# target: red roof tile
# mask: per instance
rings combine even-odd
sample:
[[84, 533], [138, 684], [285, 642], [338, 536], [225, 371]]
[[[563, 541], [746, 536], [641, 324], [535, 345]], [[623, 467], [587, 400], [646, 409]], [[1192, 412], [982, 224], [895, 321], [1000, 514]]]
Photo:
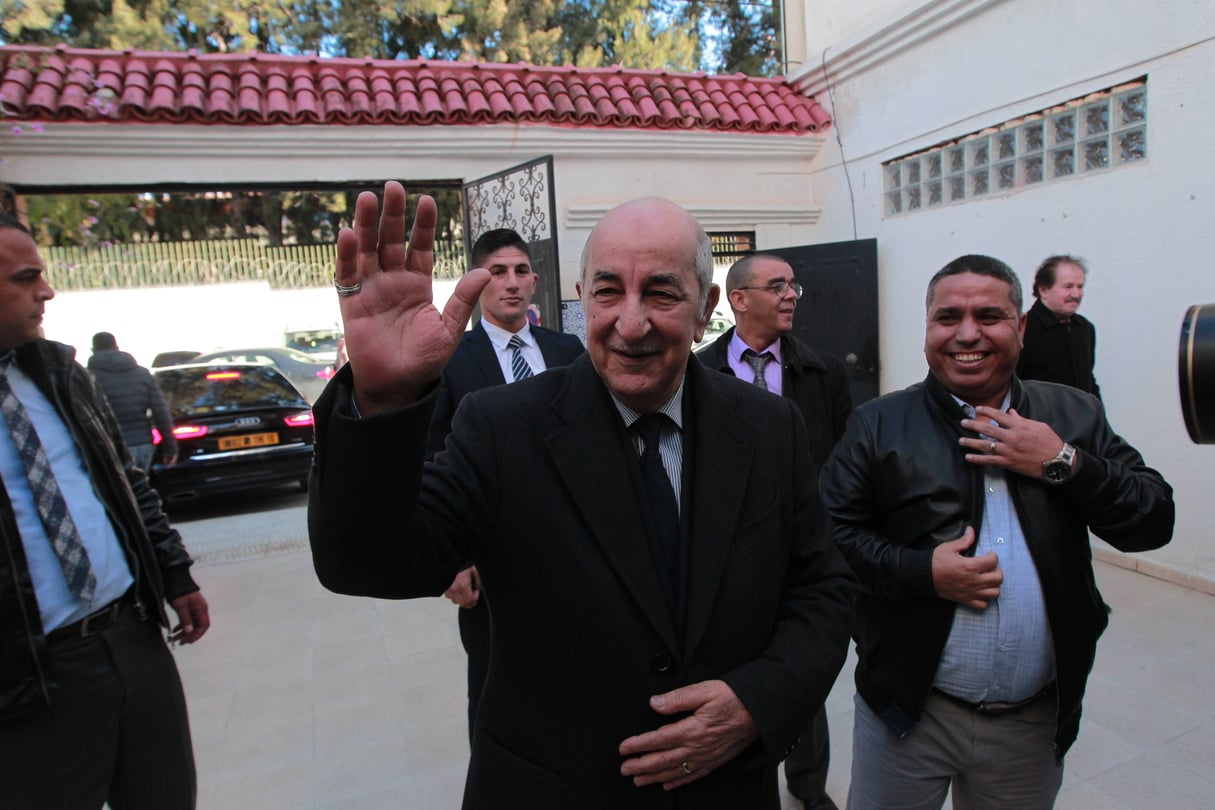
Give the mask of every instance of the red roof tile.
[[386, 61], [243, 54], [162, 53], [0, 46], [0, 104], [17, 120], [259, 125], [336, 124], [340, 125], [523, 124], [602, 128], [671, 129], [799, 134], [820, 132], [831, 124], [827, 111], [784, 80], [740, 75], [715, 76], [617, 68], [592, 69], [506, 64], [420, 61]]

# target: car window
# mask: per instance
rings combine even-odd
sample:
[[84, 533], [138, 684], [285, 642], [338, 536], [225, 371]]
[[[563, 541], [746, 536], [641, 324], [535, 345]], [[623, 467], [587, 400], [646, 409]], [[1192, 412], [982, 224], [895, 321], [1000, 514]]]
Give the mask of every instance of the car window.
[[284, 334], [284, 345], [289, 348], [311, 353], [336, 350], [341, 333], [331, 329], [321, 329], [317, 330], [307, 330], [289, 331]]
[[171, 367], [156, 371], [156, 379], [175, 416], [190, 416], [260, 407], [271, 407], [297, 405], [307, 407], [306, 401], [285, 377], [270, 366], [231, 368], [199, 366], [183, 368]]
[[284, 357], [295, 362], [312, 364], [323, 363], [324, 361], [317, 358], [304, 352], [287, 347], [282, 350]]
[[203, 362], [214, 365], [219, 365], [235, 363], [244, 363], [264, 365], [274, 365], [274, 359], [264, 354], [248, 353], [225, 353], [227, 354], [203, 356], [195, 362]]

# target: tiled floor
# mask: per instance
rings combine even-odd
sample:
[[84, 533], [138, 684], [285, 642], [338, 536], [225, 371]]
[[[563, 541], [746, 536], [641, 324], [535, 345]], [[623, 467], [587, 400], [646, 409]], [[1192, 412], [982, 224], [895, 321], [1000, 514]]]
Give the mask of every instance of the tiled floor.
[[[317, 585], [307, 551], [278, 548], [271, 556], [208, 563], [204, 556], [196, 572], [213, 607], [214, 629], [202, 643], [177, 652], [189, 699], [199, 773], [201, 810], [325, 810], [458, 808], [467, 756], [464, 695], [465, 659], [458, 640], [454, 606], [437, 599], [397, 603], [332, 595]], [[1215, 809], [1215, 598], [1099, 562], [1097, 575], [1113, 613], [1090, 684], [1079, 742], [1069, 756], [1058, 807], [1068, 810]], [[842, 807], [847, 792], [852, 709], [851, 660], [827, 703], [833, 737], [829, 791]]]

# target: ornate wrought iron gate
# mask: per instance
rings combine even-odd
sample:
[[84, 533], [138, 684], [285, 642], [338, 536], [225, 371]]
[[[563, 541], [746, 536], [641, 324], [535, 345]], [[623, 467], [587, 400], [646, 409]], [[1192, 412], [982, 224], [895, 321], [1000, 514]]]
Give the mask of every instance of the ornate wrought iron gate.
[[553, 181], [553, 157], [549, 155], [464, 184], [463, 188], [466, 250], [471, 257], [472, 244], [481, 233], [494, 228], [512, 228], [529, 244], [534, 272], [538, 274], [539, 282], [534, 302], [540, 310], [542, 324], [550, 329], [561, 330], [560, 272], [556, 233], [556, 211]]

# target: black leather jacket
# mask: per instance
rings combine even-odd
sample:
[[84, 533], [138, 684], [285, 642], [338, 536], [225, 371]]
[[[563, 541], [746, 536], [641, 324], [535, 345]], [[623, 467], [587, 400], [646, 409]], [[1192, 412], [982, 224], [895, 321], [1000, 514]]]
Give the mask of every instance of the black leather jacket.
[[[77, 442], [96, 492], [106, 506], [137, 585], [137, 599], [142, 610], [151, 610], [164, 627], [170, 625], [163, 601], [199, 590], [188, 572], [191, 561], [176, 530], [172, 528], [142, 470], [134, 466], [123, 442], [121, 430], [90, 375], [74, 361], [73, 348], [41, 339], [16, 350], [16, 361], [56, 408]], [[6, 489], [0, 486], [0, 720], [46, 705], [51, 701], [51, 673], [47, 670], [45, 636], [23, 545]]]
[[[931, 566], [934, 547], [962, 536], [966, 525], [980, 526], [984, 501], [982, 468], [966, 462], [957, 439], [970, 434], [959, 425], [965, 413], [932, 375], [924, 382], [859, 406], [823, 475], [822, 494], [834, 521], [834, 538], [862, 582], [854, 632], [859, 658], [855, 679], [860, 696], [897, 733], [904, 736], [918, 720], [951, 628], [955, 604], [936, 596]], [[1060, 759], [1077, 736], [1083, 691], [1094, 660], [1096, 642], [1109, 620], [1092, 571], [1088, 530], [1124, 552], [1158, 548], [1170, 541], [1175, 517], [1171, 486], [1110, 428], [1098, 399], [1066, 386], [1012, 379], [1011, 405], [1021, 416], [1046, 423], [1079, 453], [1075, 475], [1057, 486], [1009, 472], [1008, 486], [1042, 586], [1056, 653], [1058, 706], [1055, 746]]]

